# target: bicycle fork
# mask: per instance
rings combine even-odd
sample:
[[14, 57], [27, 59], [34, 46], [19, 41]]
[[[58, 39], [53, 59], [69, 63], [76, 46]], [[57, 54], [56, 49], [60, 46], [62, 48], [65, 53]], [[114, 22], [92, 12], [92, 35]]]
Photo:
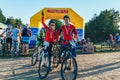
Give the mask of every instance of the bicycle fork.
[[42, 57], [41, 61], [42, 59], [41, 64], [42, 65], [47, 63], [47, 61], [46, 57], [47, 53], [44, 53], [44, 50], [41, 54], [41, 59]]

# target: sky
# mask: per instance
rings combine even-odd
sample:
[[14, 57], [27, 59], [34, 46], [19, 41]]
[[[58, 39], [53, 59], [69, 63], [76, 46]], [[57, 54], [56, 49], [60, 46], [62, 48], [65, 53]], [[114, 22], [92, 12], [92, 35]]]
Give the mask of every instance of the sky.
[[21, 18], [22, 22], [25, 24], [29, 24], [30, 22], [30, 17], [34, 15], [36, 13], [42, 9], [47, 7], [48, 8], [71, 8], [81, 16], [84, 18], [85, 22], [87, 22], [92, 18], [95, 13], [96, 13], [98, 16], [100, 12], [106, 9], [109, 9], [107, 10], [114, 8], [114, 9], [119, 11], [120, 13], [120, 0], [0, 0], [0, 7], [4, 15], [7, 17], [13, 16], [15, 18]]

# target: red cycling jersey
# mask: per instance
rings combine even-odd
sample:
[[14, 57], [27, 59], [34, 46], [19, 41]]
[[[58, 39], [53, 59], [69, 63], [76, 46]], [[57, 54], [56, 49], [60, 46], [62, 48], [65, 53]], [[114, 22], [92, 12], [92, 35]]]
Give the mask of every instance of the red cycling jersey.
[[[70, 24], [68, 27], [65, 25], [62, 26], [59, 32], [59, 36], [62, 31], [63, 35], [63, 39], [62, 44], [68, 44], [67, 40], [72, 40], [73, 38], [77, 38], [77, 33], [78, 35], [76, 28], [75, 29], [74, 25]], [[73, 35], [74, 32], [74, 37]]]
[[56, 34], [58, 32], [56, 32], [48, 27], [44, 22], [44, 17], [42, 17], [42, 23], [46, 31], [46, 35], [44, 39], [44, 41], [46, 41], [50, 43], [53, 42], [58, 38]]

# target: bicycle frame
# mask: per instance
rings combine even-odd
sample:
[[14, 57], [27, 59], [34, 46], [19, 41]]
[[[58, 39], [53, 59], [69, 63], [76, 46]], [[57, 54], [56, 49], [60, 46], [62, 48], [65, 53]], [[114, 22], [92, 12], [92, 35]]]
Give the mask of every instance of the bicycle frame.
[[45, 46], [43, 47], [39, 47], [37, 53], [38, 53], [38, 57], [37, 55], [39, 61], [41, 57], [43, 60], [43, 57], [47, 54], [49, 53], [44, 53], [44, 50], [48, 48]]
[[71, 52], [71, 46], [66, 46], [65, 48], [67, 49], [62, 50], [63, 55], [62, 53], [61, 56], [62, 57], [65, 55], [66, 58], [69, 54], [72, 55]]

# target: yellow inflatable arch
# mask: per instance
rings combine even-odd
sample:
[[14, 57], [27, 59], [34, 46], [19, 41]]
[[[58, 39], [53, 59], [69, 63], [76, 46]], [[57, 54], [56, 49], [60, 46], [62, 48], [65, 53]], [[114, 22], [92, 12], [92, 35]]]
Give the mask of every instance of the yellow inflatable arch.
[[44, 8], [38, 12], [30, 18], [30, 26], [33, 28], [41, 28], [42, 26], [42, 22], [41, 24], [42, 19], [42, 15], [41, 14], [43, 10], [44, 14], [45, 20], [52, 19], [63, 19], [63, 16], [67, 14], [68, 15], [70, 16], [70, 22], [72, 22], [74, 24], [78, 31], [80, 41], [84, 36], [84, 19], [74, 11], [70, 8]]

